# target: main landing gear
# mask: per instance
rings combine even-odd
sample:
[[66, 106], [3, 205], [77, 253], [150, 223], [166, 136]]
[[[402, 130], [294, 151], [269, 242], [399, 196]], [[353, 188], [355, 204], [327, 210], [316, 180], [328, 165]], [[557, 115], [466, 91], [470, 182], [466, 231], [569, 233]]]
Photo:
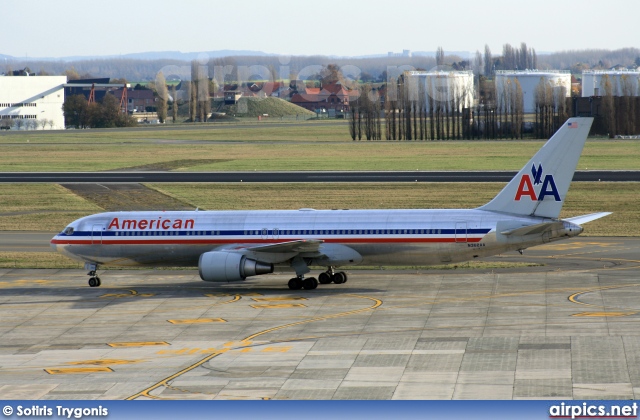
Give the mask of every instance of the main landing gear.
[[318, 283], [323, 284], [328, 284], [332, 283], [339, 284], [347, 283], [348, 277], [345, 272], [334, 272], [333, 267], [330, 267], [328, 271], [320, 274], [317, 279], [311, 277], [305, 279], [303, 275], [291, 279], [288, 283], [289, 288], [292, 290], [298, 290], [303, 289], [308, 290], [317, 289]]
[[298, 290], [302, 289], [309, 290], [316, 289], [318, 285], [318, 281], [315, 277], [304, 278], [303, 276], [299, 276], [289, 280], [288, 287], [292, 290]]

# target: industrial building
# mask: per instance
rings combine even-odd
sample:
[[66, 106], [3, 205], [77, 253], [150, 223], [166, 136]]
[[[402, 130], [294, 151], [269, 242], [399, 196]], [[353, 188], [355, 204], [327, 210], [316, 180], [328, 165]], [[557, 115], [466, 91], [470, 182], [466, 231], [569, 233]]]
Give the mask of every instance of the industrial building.
[[554, 95], [561, 95], [568, 98], [571, 94], [571, 75], [569, 71], [562, 71], [546, 70], [542, 71], [532, 70], [504, 70], [500, 71], [496, 71], [495, 78], [496, 98], [501, 98], [510, 87], [517, 81], [521, 87], [524, 105], [524, 113], [535, 113], [536, 95], [536, 89], [544, 85], [551, 88]]
[[408, 71], [404, 73], [405, 77], [408, 99], [412, 101], [425, 99], [426, 110], [433, 106], [438, 106], [445, 102], [454, 103], [458, 107], [458, 111], [473, 106], [474, 90], [474, 76], [472, 71]]
[[[601, 96], [607, 95], [607, 89], [612, 96], [640, 96], [640, 71], [636, 70], [588, 70], [582, 72], [582, 97]], [[610, 86], [607, 87], [607, 81]]]
[[65, 98], [64, 87], [67, 81], [67, 76], [0, 76], [0, 126], [7, 127], [14, 129], [41, 128], [51, 129], [64, 129], [63, 103]]

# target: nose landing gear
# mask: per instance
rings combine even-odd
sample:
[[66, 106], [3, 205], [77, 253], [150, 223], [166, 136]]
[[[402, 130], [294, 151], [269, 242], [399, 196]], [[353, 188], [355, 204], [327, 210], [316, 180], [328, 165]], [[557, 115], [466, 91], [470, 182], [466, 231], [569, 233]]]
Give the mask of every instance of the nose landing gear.
[[101, 281], [99, 277], [97, 275], [96, 271], [98, 267], [97, 264], [95, 264], [85, 263], [85, 269], [87, 269], [90, 271], [86, 274], [90, 276], [88, 283], [90, 287], [98, 287], [101, 285]]

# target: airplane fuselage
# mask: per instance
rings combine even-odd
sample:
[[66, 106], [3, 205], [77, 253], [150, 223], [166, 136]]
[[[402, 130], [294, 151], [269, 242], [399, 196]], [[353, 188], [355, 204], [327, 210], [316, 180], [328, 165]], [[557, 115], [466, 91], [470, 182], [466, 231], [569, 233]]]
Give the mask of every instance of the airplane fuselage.
[[[206, 252], [218, 249], [235, 249], [239, 246], [249, 246], [305, 240], [321, 241], [326, 244], [341, 244], [354, 250], [361, 258], [355, 257], [344, 264], [403, 266], [408, 265], [429, 265], [465, 261], [528, 247], [577, 235], [582, 231], [581, 227], [565, 221], [560, 228], [539, 234], [512, 237], [499, 233], [506, 229], [546, 222], [552, 219], [535, 217], [520, 217], [482, 210], [324, 210], [303, 209], [290, 211], [201, 211], [179, 212], [114, 212], [98, 214], [79, 219], [53, 238], [52, 246], [72, 258], [103, 265], [132, 266], [138, 265], [159, 266], [197, 266], [199, 257]], [[279, 264], [285, 255], [279, 255], [269, 263]], [[302, 255], [313, 263], [314, 254]]]

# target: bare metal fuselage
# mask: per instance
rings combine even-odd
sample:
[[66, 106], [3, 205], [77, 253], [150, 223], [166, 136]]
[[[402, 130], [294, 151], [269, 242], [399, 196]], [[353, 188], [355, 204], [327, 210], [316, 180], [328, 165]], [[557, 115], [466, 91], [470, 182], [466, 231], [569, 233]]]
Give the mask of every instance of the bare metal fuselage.
[[[52, 246], [70, 257], [83, 261], [108, 266], [197, 266], [199, 257], [206, 252], [221, 249], [235, 249], [240, 246], [283, 243], [299, 240], [319, 240], [329, 244], [342, 244], [356, 251], [363, 258], [356, 262], [362, 265], [384, 265], [388, 266], [429, 265], [460, 262], [525, 248], [578, 235], [583, 229], [569, 222], [560, 223], [558, 228], [541, 233], [511, 236], [500, 233], [509, 229], [549, 222], [546, 218], [519, 216], [479, 210], [300, 210], [296, 211], [204, 211], [182, 212], [121, 212], [103, 213], [79, 219], [52, 239]], [[277, 255], [270, 263], [288, 265], [288, 255]], [[308, 262], [315, 263], [311, 254]], [[68, 235], [70, 226], [74, 232]]]

